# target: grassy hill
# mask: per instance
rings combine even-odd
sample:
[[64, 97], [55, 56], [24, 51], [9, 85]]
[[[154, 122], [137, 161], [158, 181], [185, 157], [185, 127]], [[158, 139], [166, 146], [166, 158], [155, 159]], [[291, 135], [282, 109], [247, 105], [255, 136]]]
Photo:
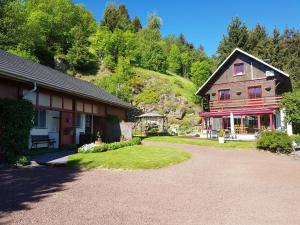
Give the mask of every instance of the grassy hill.
[[146, 79], [150, 79], [152, 78], [156, 79], [158, 85], [160, 85], [159, 83], [162, 82], [166, 82], [160, 84], [164, 86], [168, 86], [172, 93], [183, 96], [184, 97], [189, 101], [193, 103], [195, 101], [195, 97], [194, 93], [196, 92], [196, 88], [197, 88], [194, 83], [193, 83], [189, 80], [178, 75], [169, 73], [170, 74], [164, 74], [157, 72], [140, 68], [134, 68], [133, 71], [134, 73], [142, 78]]
[[[184, 132], [189, 131], [197, 124], [199, 119], [198, 114], [200, 108], [199, 99], [194, 94], [197, 87], [189, 80], [178, 75], [170, 73], [166, 74], [140, 68], [132, 68], [132, 73], [128, 82], [126, 83], [131, 91], [130, 97], [129, 101], [141, 112], [156, 111], [160, 112], [168, 117], [169, 125], [173, 125]], [[92, 82], [101, 86], [102, 80], [104, 77], [110, 79], [113, 75], [106, 71], [104, 72], [99, 70], [96, 75], [82, 75], [77, 77]]]

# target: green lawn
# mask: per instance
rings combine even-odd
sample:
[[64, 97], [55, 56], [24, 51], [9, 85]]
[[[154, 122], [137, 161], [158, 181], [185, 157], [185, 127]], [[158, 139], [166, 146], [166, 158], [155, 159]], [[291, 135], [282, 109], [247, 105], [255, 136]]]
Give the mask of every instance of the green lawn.
[[68, 161], [68, 166], [78, 166], [86, 168], [105, 168], [138, 169], [148, 169], [159, 168], [179, 163], [190, 158], [192, 154], [173, 147], [149, 146], [138, 145], [122, 148], [117, 150], [99, 153], [80, 153], [73, 155], [69, 156]]
[[219, 144], [217, 140], [198, 139], [170, 136], [161, 136], [157, 137], [153, 137], [145, 138], [144, 141], [161, 142], [179, 143], [182, 144], [192, 144], [196, 145], [207, 146], [225, 148], [234, 148], [243, 149], [256, 148], [256, 143], [253, 141], [227, 141], [223, 144]]

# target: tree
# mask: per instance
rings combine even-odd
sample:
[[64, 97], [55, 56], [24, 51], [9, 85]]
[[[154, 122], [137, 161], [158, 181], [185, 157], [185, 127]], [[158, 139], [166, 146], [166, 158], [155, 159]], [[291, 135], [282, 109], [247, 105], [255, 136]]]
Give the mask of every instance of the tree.
[[240, 48], [246, 51], [248, 51], [247, 44], [248, 46], [248, 38], [249, 34], [247, 26], [237, 17], [234, 17], [229, 25], [227, 29], [227, 35], [225, 35], [220, 43], [217, 51], [220, 57], [220, 61], [222, 61], [232, 52], [234, 48]]
[[179, 48], [175, 45], [173, 44], [170, 51], [167, 59], [168, 65], [168, 69], [172, 72], [179, 74], [181, 69], [181, 56]]
[[132, 27], [131, 28], [131, 23], [129, 15], [125, 5], [124, 4], [120, 4], [118, 9], [118, 13], [117, 22], [116, 28], [126, 31], [126, 30], [130, 30]]
[[200, 86], [208, 79], [211, 74], [211, 69], [210, 64], [206, 61], [199, 62], [198, 60], [198, 62], [194, 62], [191, 67], [191, 80], [198, 86]]
[[91, 50], [96, 57], [106, 65], [109, 69], [114, 70], [118, 63], [118, 59], [121, 57], [125, 57], [129, 59], [133, 64], [136, 60], [137, 56], [137, 42], [135, 34], [129, 30], [124, 32], [119, 29], [117, 29], [113, 32], [107, 29], [98, 29], [96, 33], [90, 38], [91, 44]]
[[191, 63], [191, 58], [189, 52], [183, 52], [181, 55], [182, 70], [182, 74], [185, 78], [186, 77], [190, 69]]
[[[297, 134], [298, 133], [300, 132], [300, 108], [300, 93], [299, 91], [295, 91], [293, 92], [292, 92], [284, 94], [283, 99], [281, 103], [281, 107], [284, 108], [286, 116], [285, 117], [286, 122], [291, 123], [293, 124], [294, 130]], [[295, 129], [296, 127], [296, 131]]]
[[158, 44], [154, 43], [151, 44], [147, 46], [144, 46], [144, 48], [141, 54], [141, 60], [140, 65], [145, 68], [148, 69], [160, 72], [165, 72], [167, 67], [166, 58], [162, 49]]
[[117, 10], [116, 4], [112, 3], [105, 8], [103, 19], [100, 23], [101, 26], [105, 26], [106, 27], [112, 32], [114, 31], [117, 26], [118, 22], [118, 16], [119, 18], [118, 12], [118, 8]]
[[140, 20], [137, 16], [135, 16], [131, 23], [132, 23], [133, 30], [134, 32], [138, 32], [138, 31], [142, 30], [142, 26]]
[[268, 50], [267, 50], [269, 46], [269, 40], [268, 35], [264, 26], [262, 26], [259, 24], [257, 24], [253, 30], [249, 32], [248, 42], [248, 46], [247, 47], [252, 54], [264, 59], [265, 58], [269, 58]]

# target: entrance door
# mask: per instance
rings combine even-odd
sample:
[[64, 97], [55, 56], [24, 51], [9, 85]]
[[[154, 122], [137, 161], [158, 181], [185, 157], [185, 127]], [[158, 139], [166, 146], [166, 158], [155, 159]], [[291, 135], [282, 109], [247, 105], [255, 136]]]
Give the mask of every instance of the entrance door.
[[69, 112], [62, 112], [61, 129], [61, 145], [63, 145], [74, 144], [75, 136], [74, 128], [73, 123], [73, 113]]

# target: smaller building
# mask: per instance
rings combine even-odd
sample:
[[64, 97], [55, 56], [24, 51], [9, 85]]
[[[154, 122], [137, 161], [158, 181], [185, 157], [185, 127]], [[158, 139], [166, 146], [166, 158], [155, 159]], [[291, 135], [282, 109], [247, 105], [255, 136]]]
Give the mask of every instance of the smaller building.
[[[26, 99], [32, 102], [36, 113], [34, 120], [34, 126], [30, 133], [32, 135], [46, 135], [55, 140], [55, 147], [72, 144], [79, 144], [81, 134], [90, 137], [95, 136], [99, 131], [104, 140], [112, 141], [120, 139], [120, 126], [115, 124], [116, 121], [126, 121], [126, 111], [131, 107], [131, 105], [106, 92], [102, 89], [88, 82], [73, 77], [53, 69], [16, 56], [0, 50], [0, 99]], [[29, 140], [29, 147], [32, 145]]]
[[211, 130], [217, 131], [223, 129], [228, 130], [233, 134], [241, 134], [253, 135], [262, 130], [272, 130], [287, 131], [290, 135], [292, 132], [291, 125], [287, 124], [284, 119], [284, 110], [280, 108], [280, 102], [284, 93], [292, 91], [291, 82], [288, 74], [259, 59], [254, 56], [239, 49], [235, 49], [225, 60], [202, 86], [195, 93], [203, 98], [203, 111], [200, 115], [202, 122], [202, 128], [204, 131]]
[[164, 116], [156, 112], [148, 112], [150, 113], [145, 113], [136, 117], [138, 118], [137, 125], [138, 129], [143, 133], [162, 133], [166, 132], [167, 118]]

